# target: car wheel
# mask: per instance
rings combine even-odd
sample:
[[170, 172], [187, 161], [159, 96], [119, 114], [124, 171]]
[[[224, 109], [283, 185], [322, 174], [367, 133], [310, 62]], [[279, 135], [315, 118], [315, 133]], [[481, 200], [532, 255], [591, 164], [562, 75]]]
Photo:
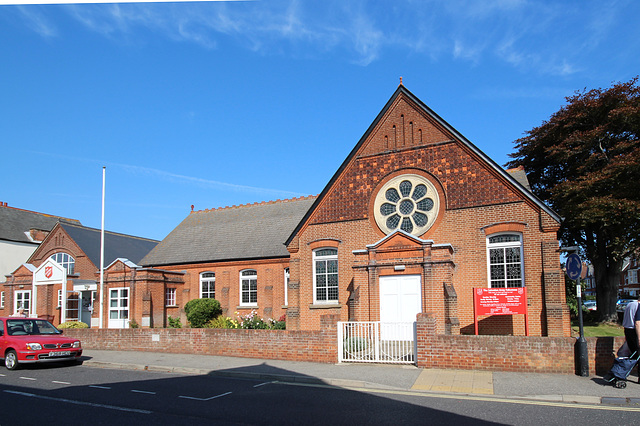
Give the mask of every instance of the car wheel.
[[9, 350], [5, 355], [5, 367], [9, 370], [16, 370], [18, 367], [18, 358], [17, 353], [13, 350]]

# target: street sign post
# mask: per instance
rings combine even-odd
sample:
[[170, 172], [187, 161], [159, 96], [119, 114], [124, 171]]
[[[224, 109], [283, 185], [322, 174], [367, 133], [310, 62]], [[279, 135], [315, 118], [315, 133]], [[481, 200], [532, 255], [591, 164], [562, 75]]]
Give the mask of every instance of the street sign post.
[[573, 253], [568, 256], [566, 264], [566, 272], [569, 278], [576, 281], [576, 292], [578, 309], [579, 327], [579, 333], [580, 335], [576, 343], [575, 350], [576, 361], [577, 363], [576, 373], [586, 378], [589, 375], [587, 343], [584, 334], [582, 307], [582, 300], [580, 279], [582, 271], [582, 261], [577, 253]]

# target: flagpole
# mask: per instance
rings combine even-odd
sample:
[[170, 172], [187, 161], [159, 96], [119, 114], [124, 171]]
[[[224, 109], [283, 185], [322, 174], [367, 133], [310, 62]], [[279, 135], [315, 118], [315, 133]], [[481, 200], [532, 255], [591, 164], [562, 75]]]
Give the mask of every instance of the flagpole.
[[103, 166], [102, 187], [102, 205], [101, 228], [101, 236], [100, 259], [100, 290], [99, 313], [99, 328], [103, 328], [104, 295], [104, 229], [105, 207], [105, 181], [106, 167]]

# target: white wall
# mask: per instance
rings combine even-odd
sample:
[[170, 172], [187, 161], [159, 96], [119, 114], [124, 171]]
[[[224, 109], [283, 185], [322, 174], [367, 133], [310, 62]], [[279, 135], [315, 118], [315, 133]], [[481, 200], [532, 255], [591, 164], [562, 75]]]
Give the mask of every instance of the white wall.
[[0, 241], [0, 284], [6, 281], [6, 275], [13, 273], [21, 264], [25, 263], [34, 251], [38, 248], [38, 244], [31, 244], [7, 241]]

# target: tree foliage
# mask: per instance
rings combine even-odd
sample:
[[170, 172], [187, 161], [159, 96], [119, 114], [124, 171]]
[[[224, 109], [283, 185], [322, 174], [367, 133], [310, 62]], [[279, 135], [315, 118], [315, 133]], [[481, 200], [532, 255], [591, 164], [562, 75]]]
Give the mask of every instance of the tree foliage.
[[566, 98], [567, 104], [539, 126], [527, 132], [525, 136], [515, 142], [516, 151], [509, 156], [513, 159], [506, 167], [524, 166], [533, 192], [564, 217], [560, 237], [565, 244], [572, 245], [577, 244], [594, 266], [598, 310], [602, 320], [615, 320], [615, 304], [623, 259], [639, 248], [640, 215], [640, 91], [637, 77], [628, 82], [618, 83], [607, 89], [584, 90]]

